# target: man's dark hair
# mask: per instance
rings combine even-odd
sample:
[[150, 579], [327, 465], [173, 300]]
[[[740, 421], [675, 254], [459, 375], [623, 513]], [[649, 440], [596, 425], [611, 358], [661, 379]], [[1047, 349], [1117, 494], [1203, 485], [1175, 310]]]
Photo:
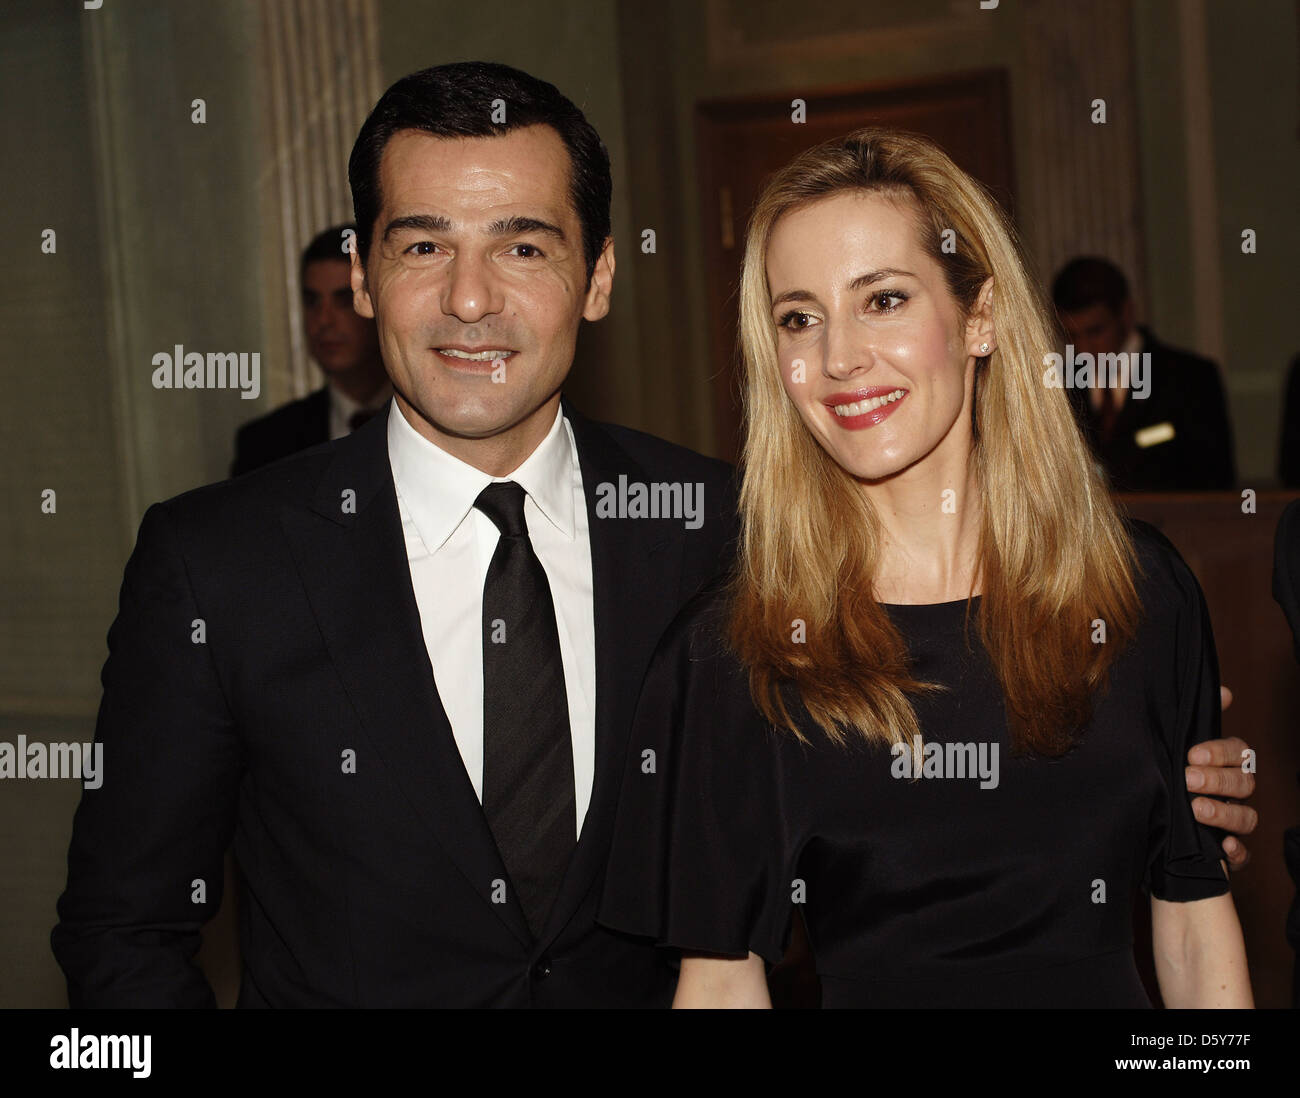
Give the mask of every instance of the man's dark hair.
[[[416, 130], [439, 137], [477, 137], [502, 135], [516, 129], [537, 124], [549, 125], [559, 134], [569, 154], [569, 197], [581, 223], [588, 285], [606, 238], [610, 235], [611, 174], [607, 149], [581, 111], [553, 85], [504, 64], [485, 62], [459, 62], [425, 69], [400, 79], [385, 92], [363, 124], [350, 156], [348, 172], [358, 233], [357, 244], [363, 266], [368, 259], [374, 225], [381, 208], [379, 169], [383, 150], [390, 138], [399, 131]], [[505, 101], [505, 123], [492, 122], [493, 100]]]
[[355, 235], [356, 227], [353, 223], [345, 223], [327, 229], [316, 235], [307, 246], [302, 254], [300, 266], [300, 283], [305, 275], [306, 267], [313, 262], [328, 260], [350, 263], [350, 256], [343, 248], [345, 232], [351, 230]]
[[1129, 297], [1128, 283], [1120, 269], [1108, 260], [1097, 257], [1079, 257], [1068, 262], [1055, 277], [1052, 288], [1052, 298], [1059, 313], [1073, 313], [1102, 302], [1117, 314]]

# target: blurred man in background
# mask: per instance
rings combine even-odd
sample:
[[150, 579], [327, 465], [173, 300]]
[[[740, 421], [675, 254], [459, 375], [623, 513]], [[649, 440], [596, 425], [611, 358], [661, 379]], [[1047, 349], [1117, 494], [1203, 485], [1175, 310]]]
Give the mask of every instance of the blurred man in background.
[[1080, 422], [1115, 491], [1192, 491], [1233, 488], [1235, 481], [1232, 432], [1218, 367], [1212, 361], [1159, 343], [1147, 328], [1134, 324], [1134, 308], [1126, 278], [1116, 266], [1103, 258], [1083, 257], [1072, 260], [1056, 275], [1051, 293], [1067, 339], [1075, 355], [1149, 354], [1143, 376], [1143, 395], [1127, 386], [1122, 372], [1119, 384], [1109, 384], [1099, 368], [1093, 388], [1066, 388]]
[[237, 476], [296, 452], [350, 433], [384, 407], [392, 393], [379, 348], [374, 319], [360, 317], [353, 309], [347, 232], [355, 233], [355, 225], [334, 226], [315, 236], [302, 255], [301, 276], [304, 328], [310, 356], [326, 376], [327, 384], [305, 397], [289, 403], [240, 427], [236, 439], [236, 454], [230, 475]]

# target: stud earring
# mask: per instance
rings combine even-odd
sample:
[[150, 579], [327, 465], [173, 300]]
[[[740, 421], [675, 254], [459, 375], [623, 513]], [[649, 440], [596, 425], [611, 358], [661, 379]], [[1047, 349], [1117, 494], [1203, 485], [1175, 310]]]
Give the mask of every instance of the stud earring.
[[980, 351], [983, 353], [987, 353], [989, 349], [988, 343], [980, 343]]

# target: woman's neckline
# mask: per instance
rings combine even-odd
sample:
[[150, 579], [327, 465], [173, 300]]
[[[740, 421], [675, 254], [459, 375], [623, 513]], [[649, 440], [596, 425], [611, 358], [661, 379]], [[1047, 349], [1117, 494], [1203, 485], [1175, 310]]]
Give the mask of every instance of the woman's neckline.
[[976, 603], [981, 599], [983, 595], [973, 595], [969, 599], [965, 598], [937, 603], [896, 604], [888, 603], [877, 603], [887, 610], [934, 610], [965, 605], [967, 602]]

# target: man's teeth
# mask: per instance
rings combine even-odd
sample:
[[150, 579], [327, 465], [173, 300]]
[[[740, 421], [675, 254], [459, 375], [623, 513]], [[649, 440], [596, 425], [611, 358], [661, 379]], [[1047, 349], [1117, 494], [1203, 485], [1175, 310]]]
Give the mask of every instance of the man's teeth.
[[439, 348], [440, 354], [472, 361], [493, 361], [497, 359], [504, 359], [515, 352], [504, 349], [490, 349], [472, 353], [452, 348]]
[[897, 389], [887, 395], [847, 404], [834, 405], [833, 410], [836, 415], [843, 417], [849, 417], [862, 415], [878, 408], [885, 404], [894, 402], [903, 397], [907, 391], [901, 389]]

